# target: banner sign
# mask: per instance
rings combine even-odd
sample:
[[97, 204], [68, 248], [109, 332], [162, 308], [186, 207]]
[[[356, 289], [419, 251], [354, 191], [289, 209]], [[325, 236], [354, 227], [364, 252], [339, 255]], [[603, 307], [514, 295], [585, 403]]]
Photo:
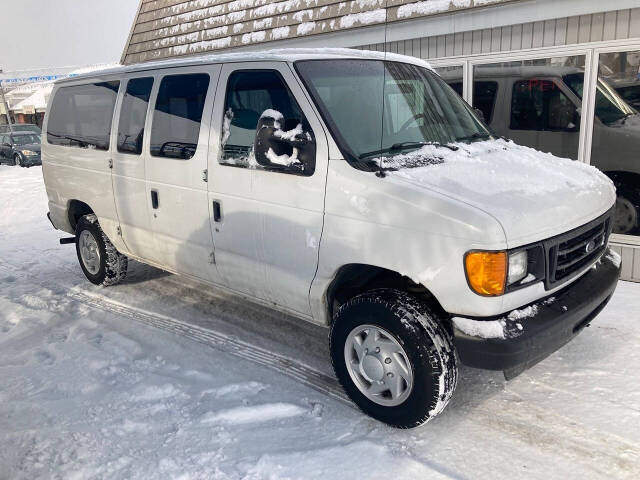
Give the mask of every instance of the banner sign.
[[74, 76], [67, 74], [62, 74], [60, 75], [45, 75], [26, 77], [18, 78], [14, 78], [0, 79], [0, 83], [9, 85], [14, 84], [23, 83], [42, 82], [54, 80], [65, 77]]

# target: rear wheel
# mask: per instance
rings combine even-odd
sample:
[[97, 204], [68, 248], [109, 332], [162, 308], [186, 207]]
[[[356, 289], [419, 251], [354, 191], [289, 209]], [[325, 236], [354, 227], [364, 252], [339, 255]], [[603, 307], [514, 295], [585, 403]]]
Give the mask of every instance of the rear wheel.
[[87, 279], [97, 285], [109, 286], [119, 283], [126, 275], [128, 264], [128, 260], [126, 256], [119, 253], [103, 232], [94, 214], [84, 216], [79, 219], [76, 228], [76, 251], [80, 265]]
[[344, 389], [357, 406], [367, 414], [390, 425], [401, 428], [412, 428], [428, 421], [442, 411], [451, 397], [457, 382], [457, 366], [455, 352], [450, 335], [426, 303], [402, 291], [387, 289], [379, 289], [362, 294], [346, 302], [336, 313], [330, 336], [331, 341], [330, 350], [335, 373]]

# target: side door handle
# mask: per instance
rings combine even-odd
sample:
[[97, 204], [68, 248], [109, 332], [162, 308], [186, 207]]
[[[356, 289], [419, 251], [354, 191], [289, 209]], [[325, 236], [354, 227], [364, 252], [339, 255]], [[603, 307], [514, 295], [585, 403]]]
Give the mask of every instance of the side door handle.
[[215, 222], [220, 222], [221, 220], [221, 205], [219, 201], [215, 200], [213, 202], [213, 218]]
[[159, 205], [158, 192], [155, 190], [151, 190], [151, 197], [152, 205], [153, 209], [157, 209]]

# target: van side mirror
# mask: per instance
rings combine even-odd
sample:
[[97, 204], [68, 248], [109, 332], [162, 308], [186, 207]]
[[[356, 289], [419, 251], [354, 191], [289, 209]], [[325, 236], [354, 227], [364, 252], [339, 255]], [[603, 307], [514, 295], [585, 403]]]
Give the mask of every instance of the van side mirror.
[[316, 143], [311, 133], [303, 129], [302, 122], [292, 119], [285, 121], [283, 116], [278, 112], [268, 109], [260, 118], [257, 125], [254, 143], [254, 154], [256, 162], [261, 166], [271, 170], [278, 170], [305, 175], [311, 175], [315, 168]]

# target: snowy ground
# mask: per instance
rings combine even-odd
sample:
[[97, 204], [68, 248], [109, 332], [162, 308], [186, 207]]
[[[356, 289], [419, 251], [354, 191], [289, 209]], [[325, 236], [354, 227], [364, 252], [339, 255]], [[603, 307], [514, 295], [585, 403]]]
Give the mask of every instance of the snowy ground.
[[39, 167], [28, 169], [0, 165], [0, 479], [41, 478], [219, 478], [223, 479], [466, 478], [640, 478], [640, 284], [621, 282], [613, 300], [592, 326], [560, 351], [507, 384], [500, 374], [463, 368], [456, 395], [443, 414], [422, 428], [408, 431], [392, 430], [361, 414], [340, 396], [328, 362], [325, 331], [222, 293], [136, 263], [124, 284], [104, 290], [86, 282], [77, 264], [73, 245], [60, 246], [56, 240], [63, 235], [53, 230], [46, 219], [46, 198]]

